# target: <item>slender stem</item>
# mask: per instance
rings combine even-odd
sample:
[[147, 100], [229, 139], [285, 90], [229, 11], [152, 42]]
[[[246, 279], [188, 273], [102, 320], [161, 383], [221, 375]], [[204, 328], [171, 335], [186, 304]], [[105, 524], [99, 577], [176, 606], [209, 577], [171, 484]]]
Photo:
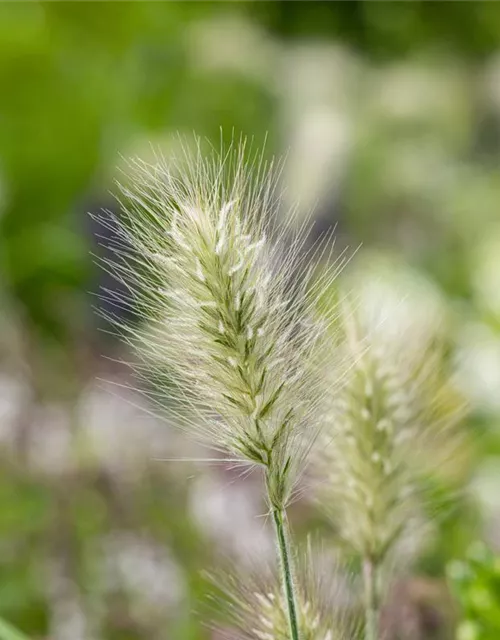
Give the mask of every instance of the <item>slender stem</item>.
[[297, 609], [294, 583], [293, 576], [292, 560], [288, 537], [288, 526], [285, 509], [273, 509], [273, 516], [279, 550], [283, 589], [286, 599], [290, 633], [290, 640], [300, 640], [298, 624]]
[[363, 562], [363, 576], [365, 596], [365, 640], [377, 640], [379, 635], [379, 627], [380, 605], [378, 578], [378, 566], [371, 558], [365, 558]]

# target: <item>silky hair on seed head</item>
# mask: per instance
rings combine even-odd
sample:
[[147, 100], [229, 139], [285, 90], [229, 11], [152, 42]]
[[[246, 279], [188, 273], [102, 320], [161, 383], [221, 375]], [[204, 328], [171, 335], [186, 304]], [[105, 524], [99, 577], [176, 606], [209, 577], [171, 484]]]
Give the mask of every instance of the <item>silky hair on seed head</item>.
[[464, 406], [453, 390], [442, 366], [440, 349], [426, 332], [420, 332], [418, 323], [406, 327], [405, 336], [385, 338], [382, 325], [371, 325], [350, 296], [344, 296], [341, 304], [339, 337], [344, 354], [340, 360], [345, 370], [343, 387], [333, 398], [325, 419], [326, 424], [317, 448], [314, 468], [317, 473], [317, 504], [332, 520], [340, 540], [349, 550], [378, 564], [390, 560], [399, 549], [405, 551], [398, 555], [398, 565], [405, 565], [409, 562], [408, 552], [426, 531], [433, 499], [429, 486], [423, 481], [429, 476], [438, 476], [458, 451], [462, 441], [461, 432], [457, 425], [464, 413]]
[[160, 157], [153, 165], [134, 160], [128, 185], [120, 185], [123, 215], [102, 222], [112, 227], [117, 237], [113, 257], [105, 266], [126, 286], [128, 298], [111, 294], [116, 306], [127, 305], [144, 323], [140, 329], [108, 315], [115, 328], [134, 349], [140, 360], [137, 373], [147, 379], [160, 402], [169, 395], [177, 422], [199, 440], [241, 462], [264, 467], [270, 505], [280, 509], [289, 502], [310, 449], [317, 435], [326, 391], [330, 316], [319, 319], [318, 304], [343, 262], [343, 256], [316, 275], [316, 265], [331, 257], [331, 234], [310, 247], [307, 227], [279, 210], [281, 200], [278, 187], [279, 163], [268, 163], [243, 140], [219, 151], [212, 149], [205, 154], [201, 140], [195, 139], [194, 150], [185, 142], [181, 157], [171, 162]]
[[[358, 621], [357, 600], [354, 595], [355, 582], [352, 575], [340, 561], [337, 555], [308, 539], [307, 544], [299, 548], [296, 559], [297, 576], [296, 586], [299, 627], [301, 640], [354, 640], [359, 637], [360, 626]], [[229, 640], [290, 640], [286, 614], [286, 606], [277, 575], [272, 569], [259, 567], [258, 573], [247, 575], [245, 579], [229, 570], [206, 576], [213, 588], [208, 597], [208, 617], [224, 612], [232, 629], [225, 631], [220, 624], [213, 624], [221, 638]]]

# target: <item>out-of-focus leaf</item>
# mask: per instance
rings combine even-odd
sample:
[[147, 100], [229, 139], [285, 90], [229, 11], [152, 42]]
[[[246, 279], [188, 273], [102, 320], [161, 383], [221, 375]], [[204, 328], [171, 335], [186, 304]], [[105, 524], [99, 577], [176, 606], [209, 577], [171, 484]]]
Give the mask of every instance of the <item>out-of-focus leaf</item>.
[[15, 628], [7, 622], [0, 618], [0, 640], [28, 640], [28, 637]]
[[452, 588], [460, 604], [462, 612], [462, 618], [457, 627], [457, 640], [495, 640], [500, 637], [500, 559], [482, 543], [476, 542], [470, 547], [465, 560], [452, 562], [447, 569]]

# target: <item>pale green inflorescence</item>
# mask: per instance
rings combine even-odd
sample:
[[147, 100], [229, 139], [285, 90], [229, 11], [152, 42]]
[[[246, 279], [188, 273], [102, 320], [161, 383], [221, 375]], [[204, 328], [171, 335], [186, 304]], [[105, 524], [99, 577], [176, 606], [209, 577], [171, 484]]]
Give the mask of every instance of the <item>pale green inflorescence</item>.
[[[309, 545], [306, 552], [302, 549], [297, 558], [297, 568], [296, 593], [298, 626], [301, 640], [352, 640], [359, 637], [359, 627], [352, 606], [352, 581], [339, 562], [330, 555], [317, 555]], [[225, 602], [229, 604], [229, 618], [234, 629], [222, 636], [232, 640], [236, 637], [245, 640], [289, 640], [290, 636], [287, 615], [286, 603], [277, 578], [272, 576], [249, 576], [245, 583], [226, 572], [217, 579], [211, 579], [222, 592]], [[219, 604], [217, 600], [213, 603], [218, 610]]]
[[117, 225], [126, 244], [121, 264], [112, 268], [121, 277], [130, 278], [135, 307], [149, 319], [148, 330], [140, 333], [120, 327], [150, 369], [153, 362], [159, 376], [166, 369], [173, 375], [175, 397], [183, 399], [180, 420], [212, 447], [216, 447], [244, 461], [265, 467], [269, 499], [274, 508], [281, 509], [290, 498], [305, 458], [317, 434], [319, 407], [324, 396], [325, 323], [319, 324], [312, 316], [323, 287], [334, 277], [331, 269], [312, 286], [313, 269], [307, 266], [304, 229], [291, 233], [291, 217], [280, 223], [276, 212], [279, 202], [272, 167], [265, 167], [260, 156], [249, 166], [245, 161], [246, 146], [237, 146], [222, 154], [203, 155], [200, 149], [189, 153], [172, 169], [164, 160], [153, 166], [136, 163], [131, 186], [123, 187], [126, 214]]
[[331, 516], [338, 535], [346, 547], [377, 567], [389, 559], [403, 542], [409, 543], [404, 556], [421, 532], [429, 496], [424, 489], [425, 474], [431, 474], [455, 452], [459, 439], [455, 424], [461, 412], [457, 410], [456, 399], [438, 365], [439, 359], [429, 336], [419, 333], [417, 326], [399, 338], [384, 339], [383, 331], [364, 325], [362, 315], [346, 304], [341, 317], [345, 373], [343, 390], [336, 395], [326, 416], [327, 425], [316, 460], [319, 479], [318, 496], [320, 506]]
[[[277, 591], [265, 594], [254, 593], [255, 601], [254, 609], [255, 613], [254, 626], [251, 633], [256, 640], [289, 640], [289, 632], [285, 606], [281, 592]], [[303, 598], [299, 592], [297, 596], [298, 620], [301, 640], [344, 640], [345, 636], [339, 633], [332, 621], [324, 618], [311, 601]]]

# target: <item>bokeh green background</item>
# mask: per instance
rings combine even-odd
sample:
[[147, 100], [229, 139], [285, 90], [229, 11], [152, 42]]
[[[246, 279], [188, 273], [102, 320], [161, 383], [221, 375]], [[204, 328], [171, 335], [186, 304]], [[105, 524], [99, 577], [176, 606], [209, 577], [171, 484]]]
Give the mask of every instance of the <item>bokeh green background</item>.
[[[94, 264], [98, 231], [87, 214], [114, 205], [110, 193], [123, 156], [151, 156], [150, 143], [169, 152], [177, 135], [195, 132], [216, 142], [244, 132], [259, 144], [267, 137], [267, 153], [289, 152], [285, 172], [287, 194], [304, 212], [314, 207], [320, 229], [337, 223], [340, 247], [363, 245], [348, 269], [357, 282], [372, 278], [409, 299], [415, 314], [435, 309], [458, 385], [469, 402], [467, 462], [455, 471], [464, 489], [412, 579], [399, 589], [413, 638], [450, 638], [456, 613], [447, 593], [443, 570], [451, 559], [464, 556], [469, 543], [478, 536], [494, 548], [500, 539], [500, 6], [494, 2], [349, 2], [159, 2], [1, 3], [0, 10], [0, 614], [32, 637], [56, 640], [200, 639], [218, 636], [195, 611], [205, 587], [200, 568], [216, 564], [219, 552], [244, 555], [270, 547], [261, 523], [258, 479], [243, 482], [229, 469], [157, 461], [161, 457], [195, 456], [191, 445], [162, 422], [138, 407], [127, 370], [119, 361], [131, 357], [102, 328], [94, 309], [98, 284], [109, 284]], [[300, 503], [292, 514], [298, 532], [323, 525]], [[391, 637], [399, 637], [401, 601], [395, 598]]]

